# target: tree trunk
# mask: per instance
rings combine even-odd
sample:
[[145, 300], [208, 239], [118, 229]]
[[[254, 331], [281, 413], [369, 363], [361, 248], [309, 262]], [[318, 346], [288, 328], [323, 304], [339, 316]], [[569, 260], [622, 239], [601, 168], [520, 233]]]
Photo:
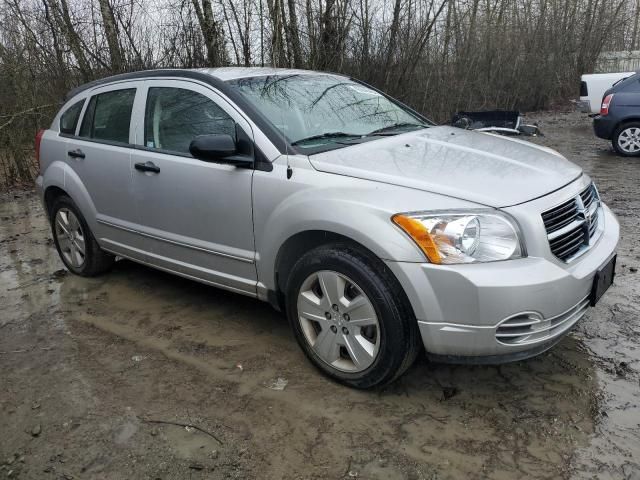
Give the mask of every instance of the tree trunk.
[[384, 84], [387, 85], [389, 81], [391, 70], [392, 57], [396, 51], [397, 38], [399, 29], [401, 5], [401, 0], [396, 0], [393, 11], [393, 18], [390, 29], [389, 43], [387, 49], [385, 59], [385, 77]]
[[293, 66], [297, 68], [301, 68], [304, 66], [301, 52], [300, 38], [298, 33], [299, 27], [297, 18], [295, 0], [288, 0], [288, 11], [289, 15], [288, 30], [288, 38], [290, 40], [293, 58]]
[[284, 39], [282, 29], [282, 23], [280, 3], [281, 0], [267, 0], [268, 9], [272, 25], [271, 52], [271, 64], [275, 67], [280, 67], [285, 65], [286, 61], [284, 47]]
[[120, 48], [119, 39], [116, 21], [114, 15], [113, 10], [108, 0], [98, 0], [103, 21], [104, 30], [109, 50], [112, 71], [116, 72], [120, 72], [124, 70], [124, 64], [122, 52]]
[[202, 34], [204, 39], [207, 52], [207, 62], [209, 67], [214, 67], [223, 66], [226, 62], [226, 57], [224, 49], [224, 33], [222, 28], [218, 22], [214, 18], [212, 7], [211, 0], [201, 0], [202, 4], [197, 0], [192, 0], [200, 26]]

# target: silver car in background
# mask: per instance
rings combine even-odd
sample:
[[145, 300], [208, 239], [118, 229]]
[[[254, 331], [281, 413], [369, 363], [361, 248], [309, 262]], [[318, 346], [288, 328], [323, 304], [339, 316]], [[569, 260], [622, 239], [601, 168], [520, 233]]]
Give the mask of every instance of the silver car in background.
[[49, 129], [39, 132], [35, 143], [41, 169], [36, 185], [51, 223], [55, 245], [68, 270], [87, 277], [105, 272], [119, 256], [221, 288], [262, 299], [286, 312], [296, 338], [308, 358], [325, 374], [352, 387], [366, 388], [391, 382], [409, 367], [423, 347], [430, 358], [454, 362], [493, 363], [523, 359], [545, 351], [559, 341], [600, 297], [613, 281], [619, 226], [589, 177], [555, 151], [515, 139], [436, 125], [406, 106], [362, 82], [344, 76], [308, 71], [261, 68], [223, 68], [195, 70], [159, 70], [124, 74], [87, 84], [71, 92]]

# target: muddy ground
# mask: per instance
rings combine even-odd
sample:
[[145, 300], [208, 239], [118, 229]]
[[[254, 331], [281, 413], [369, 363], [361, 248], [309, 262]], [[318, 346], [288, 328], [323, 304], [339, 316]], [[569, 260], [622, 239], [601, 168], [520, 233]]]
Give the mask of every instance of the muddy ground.
[[[603, 198], [614, 210], [623, 226], [615, 284], [604, 298], [556, 348], [538, 358], [504, 366], [453, 366], [429, 363], [423, 358], [398, 382], [380, 391], [359, 392], [334, 384], [315, 371], [298, 348], [283, 316], [261, 302], [185, 280], [122, 260], [111, 273], [93, 280], [66, 274], [52, 244], [48, 225], [33, 192], [10, 193], [0, 199], [0, 477], [38, 479], [327, 478], [406, 479], [477, 478], [640, 478], [640, 273], [636, 273], [640, 262], [640, 161], [614, 156], [608, 143], [594, 138], [587, 118], [575, 113], [531, 114], [529, 120], [539, 120], [545, 136], [535, 141], [555, 148], [582, 166], [596, 180]], [[283, 391], [269, 388], [286, 383]]]

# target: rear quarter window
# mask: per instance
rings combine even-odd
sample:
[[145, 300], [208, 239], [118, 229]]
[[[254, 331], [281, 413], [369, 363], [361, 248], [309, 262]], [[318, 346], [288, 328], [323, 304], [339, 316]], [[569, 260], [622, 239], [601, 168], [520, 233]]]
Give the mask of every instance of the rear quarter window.
[[75, 134], [76, 127], [85, 101], [85, 98], [75, 103], [64, 112], [60, 118], [60, 132], [66, 134]]
[[99, 140], [104, 140], [110, 142], [125, 143], [129, 143], [129, 133], [132, 109], [136, 92], [136, 88], [107, 92], [93, 96], [86, 110], [83, 120], [79, 136]]
[[640, 93], [640, 76], [637, 75], [633, 77], [633, 81], [629, 82], [627, 85], [626, 84], [623, 91], [629, 93]]

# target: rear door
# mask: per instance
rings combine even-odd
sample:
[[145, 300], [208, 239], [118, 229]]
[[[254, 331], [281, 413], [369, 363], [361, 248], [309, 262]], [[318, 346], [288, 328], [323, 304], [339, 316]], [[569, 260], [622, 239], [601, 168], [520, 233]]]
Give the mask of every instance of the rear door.
[[206, 134], [228, 134], [235, 138], [239, 131], [254, 141], [250, 124], [221, 96], [206, 86], [186, 80], [147, 80], [144, 88], [145, 106], [137, 123], [136, 138], [137, 148], [132, 155], [133, 173], [133, 186], [137, 197], [138, 229], [148, 240], [150, 261], [158, 267], [251, 295], [256, 292], [256, 280], [251, 193], [253, 170], [198, 160], [189, 155], [189, 144], [196, 136]]
[[120, 84], [102, 87], [91, 91], [84, 104], [82, 118], [75, 133], [67, 139], [67, 161], [86, 189], [93, 204], [94, 218], [89, 219], [94, 234], [102, 247], [126, 256], [143, 259], [139, 237], [131, 231], [136, 219], [135, 201], [132, 188], [131, 173], [131, 154], [134, 134], [131, 122], [133, 111], [142, 82], [125, 82]]

